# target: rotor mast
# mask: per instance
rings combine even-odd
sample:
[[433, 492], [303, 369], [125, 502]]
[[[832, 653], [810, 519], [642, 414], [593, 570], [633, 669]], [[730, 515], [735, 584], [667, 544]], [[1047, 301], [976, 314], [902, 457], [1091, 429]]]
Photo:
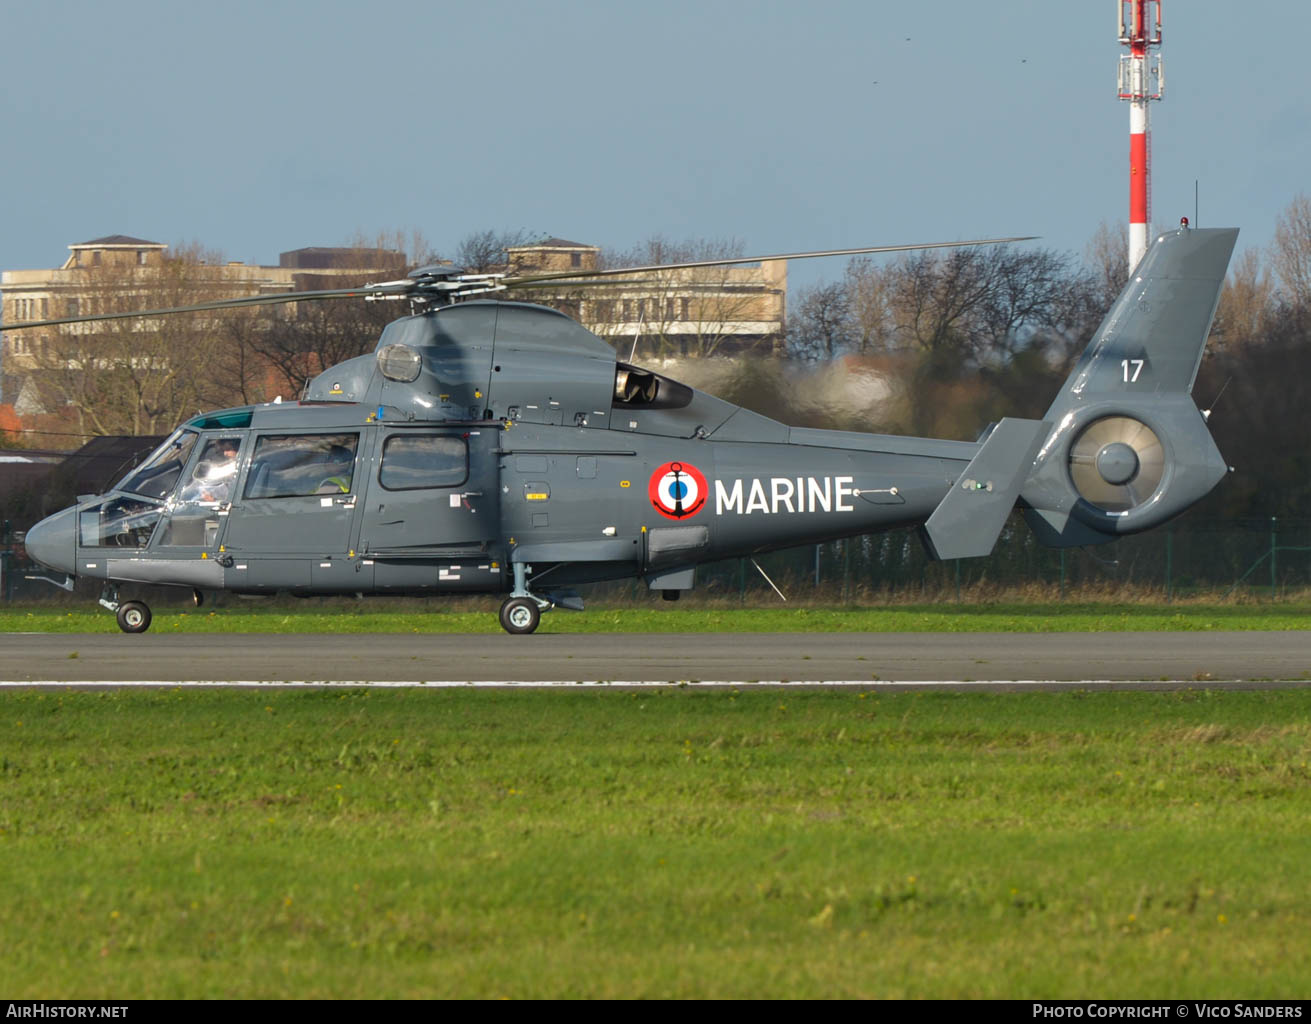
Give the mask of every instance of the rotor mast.
[[1150, 216], [1150, 156], [1149, 101], [1162, 99], [1164, 81], [1163, 60], [1159, 52], [1161, 41], [1161, 0], [1117, 0], [1120, 43], [1130, 50], [1120, 56], [1118, 73], [1119, 98], [1130, 103], [1130, 176], [1128, 252], [1128, 269], [1131, 274], [1147, 251]]

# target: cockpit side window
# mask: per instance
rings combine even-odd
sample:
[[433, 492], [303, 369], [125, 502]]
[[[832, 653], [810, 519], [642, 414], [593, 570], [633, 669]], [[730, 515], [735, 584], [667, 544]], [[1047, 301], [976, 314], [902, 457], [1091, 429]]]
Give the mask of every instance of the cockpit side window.
[[350, 493], [353, 483], [355, 458], [359, 434], [266, 435], [258, 437], [245, 483], [244, 497], [250, 499]]
[[161, 446], [152, 457], [118, 488], [125, 491], [151, 498], [160, 499], [169, 497], [173, 492], [183, 469], [189, 458], [198, 435], [190, 431], [180, 430]]
[[180, 491], [179, 498], [182, 502], [221, 503], [230, 501], [239, 468], [240, 437], [219, 437], [206, 440], [196, 464]]

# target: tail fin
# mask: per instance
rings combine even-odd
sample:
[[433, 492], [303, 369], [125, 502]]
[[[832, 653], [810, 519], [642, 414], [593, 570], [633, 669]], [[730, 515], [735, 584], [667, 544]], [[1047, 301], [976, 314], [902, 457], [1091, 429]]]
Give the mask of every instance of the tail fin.
[[1225, 474], [1226, 467], [1190, 395], [1236, 238], [1238, 229], [1183, 229], [1159, 236], [1115, 302], [1044, 418], [1051, 427], [1020, 493], [1027, 520], [1043, 542], [1056, 547], [1095, 543], [1155, 526], [1176, 515], [1207, 494]]

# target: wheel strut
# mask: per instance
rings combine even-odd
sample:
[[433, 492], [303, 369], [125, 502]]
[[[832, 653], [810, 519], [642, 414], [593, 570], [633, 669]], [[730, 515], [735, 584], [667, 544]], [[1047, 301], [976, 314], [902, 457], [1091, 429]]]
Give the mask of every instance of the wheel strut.
[[551, 608], [551, 602], [535, 595], [530, 592], [527, 585], [527, 577], [532, 567], [524, 563], [514, 562], [512, 566], [514, 582], [510, 596], [505, 599], [500, 607], [499, 620], [503, 629], [512, 634], [528, 634], [534, 632], [539, 625], [542, 612]]

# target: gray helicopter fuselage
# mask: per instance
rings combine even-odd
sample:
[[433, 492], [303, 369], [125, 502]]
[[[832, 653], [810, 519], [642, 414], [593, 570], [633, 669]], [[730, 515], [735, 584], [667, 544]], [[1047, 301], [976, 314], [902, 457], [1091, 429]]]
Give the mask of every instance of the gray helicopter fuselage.
[[[196, 417], [108, 496], [93, 498], [42, 523], [28, 535], [28, 549], [42, 562], [76, 576], [256, 593], [284, 590], [325, 593], [500, 592], [511, 588], [517, 562], [533, 586], [545, 589], [644, 575], [655, 589], [686, 590], [699, 563], [924, 522], [979, 448], [976, 444], [789, 427], [646, 370], [618, 362], [609, 346], [563, 315], [541, 307], [480, 301], [396, 321], [384, 332], [375, 355], [355, 358], [316, 377], [302, 402], [266, 404]], [[231, 461], [216, 469], [223, 448]]]
[[[28, 549], [44, 563], [76, 576], [247, 592], [361, 593], [500, 592], [510, 588], [512, 562], [526, 562], [543, 589], [641, 575], [659, 589], [687, 589], [691, 567], [704, 562], [919, 523], [933, 511], [979, 445], [793, 428], [745, 412], [741, 427], [773, 438], [759, 441], [649, 433], [621, 418], [603, 428], [495, 419], [452, 421], [393, 420], [358, 402], [269, 404], [196, 418], [111, 493], [90, 499], [43, 522], [28, 535]], [[225, 443], [238, 451], [225, 494], [196, 491], [207, 476], [207, 455]], [[330, 464], [332, 450], [351, 453], [348, 470]]]

